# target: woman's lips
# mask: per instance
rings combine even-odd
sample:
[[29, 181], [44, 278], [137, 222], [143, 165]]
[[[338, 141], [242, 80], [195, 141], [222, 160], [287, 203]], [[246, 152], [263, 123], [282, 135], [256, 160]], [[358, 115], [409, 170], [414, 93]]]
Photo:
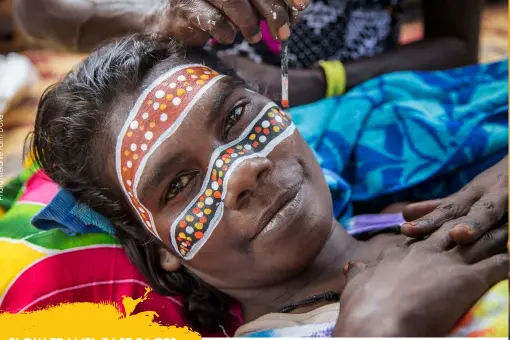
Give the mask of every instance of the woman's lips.
[[300, 183], [281, 196], [270, 209], [264, 213], [258, 228], [259, 232], [252, 238], [252, 240], [264, 235], [281, 229], [291, 224], [299, 211], [301, 207], [303, 182], [301, 180]]
[[269, 221], [261, 232], [260, 235], [276, 231], [285, 227], [293, 222], [293, 218], [299, 210], [301, 201], [301, 195], [303, 191], [299, 190], [294, 198], [281, 208], [271, 220]]

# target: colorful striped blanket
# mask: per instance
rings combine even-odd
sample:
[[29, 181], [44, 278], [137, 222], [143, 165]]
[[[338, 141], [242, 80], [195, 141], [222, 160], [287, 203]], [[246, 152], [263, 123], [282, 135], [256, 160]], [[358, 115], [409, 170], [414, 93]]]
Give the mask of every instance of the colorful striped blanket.
[[314, 151], [323, 169], [333, 197], [335, 216], [346, 225], [352, 214], [352, 202], [363, 202], [377, 212], [393, 202], [414, 201], [446, 196], [459, 190], [480, 172], [496, 163], [508, 153], [508, 59], [497, 63], [470, 66], [451, 70], [428, 72], [401, 72], [384, 75], [368, 81], [348, 92], [345, 96], [328, 99], [293, 109], [289, 112], [300, 132]]
[[[336, 216], [352, 234], [375, 229], [386, 228], [395, 222], [395, 218], [375, 223], [358, 218], [352, 219], [352, 202], [368, 201], [374, 207], [402, 200], [443, 196], [458, 189], [475, 175], [496, 162], [507, 152], [508, 115], [508, 66], [503, 62], [448, 71], [423, 73], [409, 72], [391, 74], [369, 81], [340, 98], [334, 98], [292, 110], [291, 114], [301, 132], [316, 154], [332, 192]], [[0, 205], [5, 212], [0, 218], [0, 310], [12, 312], [28, 311], [66, 301], [116, 302], [119, 306], [123, 296], [141, 297], [145, 292], [146, 282], [128, 260], [115, 238], [104, 233], [83, 233], [73, 236], [66, 235], [56, 223], [53, 229], [39, 230], [32, 226], [31, 219], [54, 198], [59, 188], [43, 174], [31, 167], [5, 186], [0, 194]], [[157, 311], [161, 323], [186, 325], [179, 297], [162, 297], [151, 291], [148, 299], [138, 306], [139, 310]], [[232, 334], [243, 321], [239, 309], [234, 305], [231, 320], [225, 327], [228, 334]], [[508, 304], [505, 310], [490, 309], [492, 298], [482, 299], [483, 310], [499, 310], [497, 315], [508, 320]], [[217, 332], [206, 336], [222, 336], [223, 332]], [[508, 291], [497, 290], [508, 297]], [[311, 334], [304, 330], [302, 336]]]
[[[112, 302], [122, 309], [122, 297], [127, 296], [135, 298], [142, 297], [148, 284], [139, 272], [130, 262], [115, 238], [105, 233], [92, 233], [70, 236], [58, 229], [41, 231], [31, 225], [31, 218], [52, 200], [58, 190], [58, 186], [43, 173], [32, 168], [27, 170], [4, 187], [0, 203], [5, 211], [0, 218], [0, 260], [0, 311], [17, 312], [30, 311], [64, 302]], [[183, 326], [188, 325], [182, 309], [182, 299], [178, 297], [165, 297], [151, 291], [146, 300], [139, 304], [134, 312], [155, 311], [158, 315], [157, 320], [165, 324]], [[239, 311], [233, 306], [230, 323], [225, 326], [228, 333], [232, 335], [241, 322]], [[207, 336], [225, 336], [219, 329], [218, 333], [203, 334]]]

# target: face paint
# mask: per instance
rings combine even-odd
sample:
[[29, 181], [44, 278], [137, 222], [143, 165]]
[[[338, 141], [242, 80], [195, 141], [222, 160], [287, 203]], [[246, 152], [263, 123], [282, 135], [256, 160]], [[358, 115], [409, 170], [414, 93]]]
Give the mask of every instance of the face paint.
[[199, 193], [188, 205], [171, 226], [170, 235], [172, 244], [176, 251], [186, 260], [191, 260], [208, 239], [222, 218], [224, 205], [223, 200], [226, 194], [229, 177], [242, 162], [255, 157], [265, 157], [280, 143], [295, 131], [295, 127], [286, 114], [273, 103], [268, 103], [237, 139], [226, 145], [217, 148], [213, 153], [210, 160], [206, 177]]
[[156, 149], [177, 130], [194, 105], [214, 83], [224, 77], [211, 69], [202, 65], [185, 65], [174, 68], [157, 79], [142, 93], [131, 111], [117, 139], [116, 150], [116, 171], [119, 182], [126, 196], [141, 220], [150, 232], [155, 236], [159, 238], [152, 215], [139, 201], [137, 193], [137, 187], [144, 168], [149, 158]]

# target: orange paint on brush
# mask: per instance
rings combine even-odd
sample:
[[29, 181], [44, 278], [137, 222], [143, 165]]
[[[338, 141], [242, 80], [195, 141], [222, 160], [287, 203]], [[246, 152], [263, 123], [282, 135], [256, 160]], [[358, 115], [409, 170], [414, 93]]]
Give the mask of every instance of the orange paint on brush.
[[282, 100], [281, 103], [282, 107], [285, 108], [289, 108], [289, 104], [288, 100]]

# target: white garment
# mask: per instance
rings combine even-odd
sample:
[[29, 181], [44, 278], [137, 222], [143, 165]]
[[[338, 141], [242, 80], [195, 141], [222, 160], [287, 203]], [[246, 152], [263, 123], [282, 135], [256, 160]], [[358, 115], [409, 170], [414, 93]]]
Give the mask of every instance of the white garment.
[[298, 327], [306, 325], [326, 325], [335, 324], [339, 314], [340, 308], [340, 302], [335, 303], [331, 303], [306, 313], [293, 314], [285, 313], [271, 313], [263, 316], [238, 328], [235, 333], [235, 337], [242, 337], [248, 334], [273, 329], [280, 329], [284, 328], [289, 329], [296, 326], [296, 336], [299, 336], [301, 331], [303, 330]]
[[10, 108], [17, 104], [25, 96], [32, 86], [36, 84], [39, 79], [37, 71], [32, 63], [27, 57], [15, 53], [11, 53], [5, 56], [0, 55], [0, 115], [2, 115]]

